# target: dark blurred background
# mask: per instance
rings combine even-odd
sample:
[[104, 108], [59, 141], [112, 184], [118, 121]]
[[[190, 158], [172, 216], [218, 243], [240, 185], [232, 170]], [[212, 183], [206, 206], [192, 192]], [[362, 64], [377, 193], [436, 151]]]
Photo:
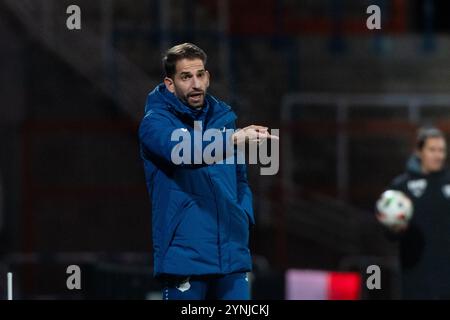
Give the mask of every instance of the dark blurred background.
[[[434, 123], [448, 135], [450, 131], [450, 41], [449, 2], [433, 0], [269, 0], [249, 1], [227, 0], [70, 0], [0, 0], [0, 291], [0, 298], [6, 297], [6, 271], [14, 271], [15, 297], [21, 299], [158, 298], [159, 284], [152, 280], [151, 212], [138, 145], [137, 130], [148, 92], [162, 80], [161, 56], [166, 49], [181, 42], [193, 42], [207, 52], [212, 81], [210, 92], [231, 104], [239, 116], [238, 125], [260, 124], [280, 129], [281, 147], [280, 172], [274, 176], [259, 176], [259, 166], [249, 166], [257, 223], [252, 232], [251, 248], [254, 255], [253, 298], [286, 299], [286, 271], [291, 269], [327, 272], [354, 272], [361, 276], [361, 299], [398, 298], [396, 248], [385, 239], [382, 228], [373, 217], [374, 204], [379, 195], [395, 176], [403, 172], [406, 161], [412, 150], [415, 131], [419, 125]], [[383, 272], [383, 290], [372, 292], [365, 289], [366, 267], [371, 264], [381, 265]], [[66, 290], [66, 267], [73, 263], [82, 268], [82, 290]], [[366, 8], [372, 4], [381, 6], [382, 30], [368, 30]], [[81, 7], [81, 30], [68, 30], [66, 9], [71, 3]]]

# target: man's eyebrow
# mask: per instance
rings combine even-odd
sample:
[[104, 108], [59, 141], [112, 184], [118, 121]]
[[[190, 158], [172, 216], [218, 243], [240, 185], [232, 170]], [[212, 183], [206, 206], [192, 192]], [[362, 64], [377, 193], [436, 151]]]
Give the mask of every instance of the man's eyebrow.
[[[181, 73], [180, 71], [180, 76], [189, 75], [193, 74], [189, 71], [182, 71]], [[203, 69], [196, 70], [195, 73], [206, 72], [206, 71], [203, 67]]]

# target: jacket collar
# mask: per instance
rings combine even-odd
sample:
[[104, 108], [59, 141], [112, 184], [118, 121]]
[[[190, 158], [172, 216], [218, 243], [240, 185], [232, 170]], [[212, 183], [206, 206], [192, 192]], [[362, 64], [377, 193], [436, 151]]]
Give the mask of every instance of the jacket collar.
[[407, 172], [414, 176], [424, 178], [431, 178], [443, 176], [446, 171], [445, 167], [439, 171], [426, 174], [422, 172], [421, 160], [420, 159], [417, 155], [413, 154], [414, 155], [411, 155], [407, 162], [406, 167]]
[[164, 83], [161, 83], [149, 94], [145, 110], [146, 113], [153, 109], [166, 109], [184, 121], [188, 122], [192, 122], [196, 120], [205, 120], [209, 127], [226, 116], [224, 120], [226, 122], [235, 120], [236, 116], [229, 106], [221, 102], [210, 94], [205, 94], [205, 107], [199, 110], [196, 110], [187, 106], [172, 93], [168, 91]]

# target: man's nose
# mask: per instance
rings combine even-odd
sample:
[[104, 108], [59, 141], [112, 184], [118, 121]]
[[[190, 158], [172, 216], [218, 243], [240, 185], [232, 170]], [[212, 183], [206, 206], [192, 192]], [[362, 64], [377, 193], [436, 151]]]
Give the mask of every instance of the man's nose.
[[193, 79], [193, 88], [198, 89], [202, 88], [201, 87], [201, 82], [199, 78], [200, 77], [194, 76]]

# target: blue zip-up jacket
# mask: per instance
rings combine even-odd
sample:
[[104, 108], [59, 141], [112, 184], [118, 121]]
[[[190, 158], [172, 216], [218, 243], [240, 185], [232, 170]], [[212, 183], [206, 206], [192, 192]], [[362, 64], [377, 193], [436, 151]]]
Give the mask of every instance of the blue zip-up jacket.
[[[148, 95], [144, 116], [139, 129], [139, 135], [147, 187], [152, 203], [152, 220], [154, 267], [154, 275], [195, 275], [224, 274], [251, 271], [252, 262], [248, 244], [250, 226], [254, 224], [251, 190], [248, 184], [245, 164], [236, 164], [236, 157], [234, 164], [216, 163], [209, 165], [205, 163], [197, 164], [174, 164], [171, 159], [172, 150], [180, 141], [171, 141], [172, 132], [177, 129], [187, 130], [193, 137], [194, 121], [202, 121], [202, 130], [213, 128], [220, 129], [225, 140], [224, 128], [234, 130], [236, 115], [228, 105], [208, 94], [205, 97], [205, 107], [200, 110], [195, 110], [185, 105], [173, 94], [167, 90], [164, 84], [160, 84]], [[202, 151], [210, 142], [204, 142], [199, 145], [191, 144], [192, 150], [191, 154], [193, 159], [195, 151]]]

